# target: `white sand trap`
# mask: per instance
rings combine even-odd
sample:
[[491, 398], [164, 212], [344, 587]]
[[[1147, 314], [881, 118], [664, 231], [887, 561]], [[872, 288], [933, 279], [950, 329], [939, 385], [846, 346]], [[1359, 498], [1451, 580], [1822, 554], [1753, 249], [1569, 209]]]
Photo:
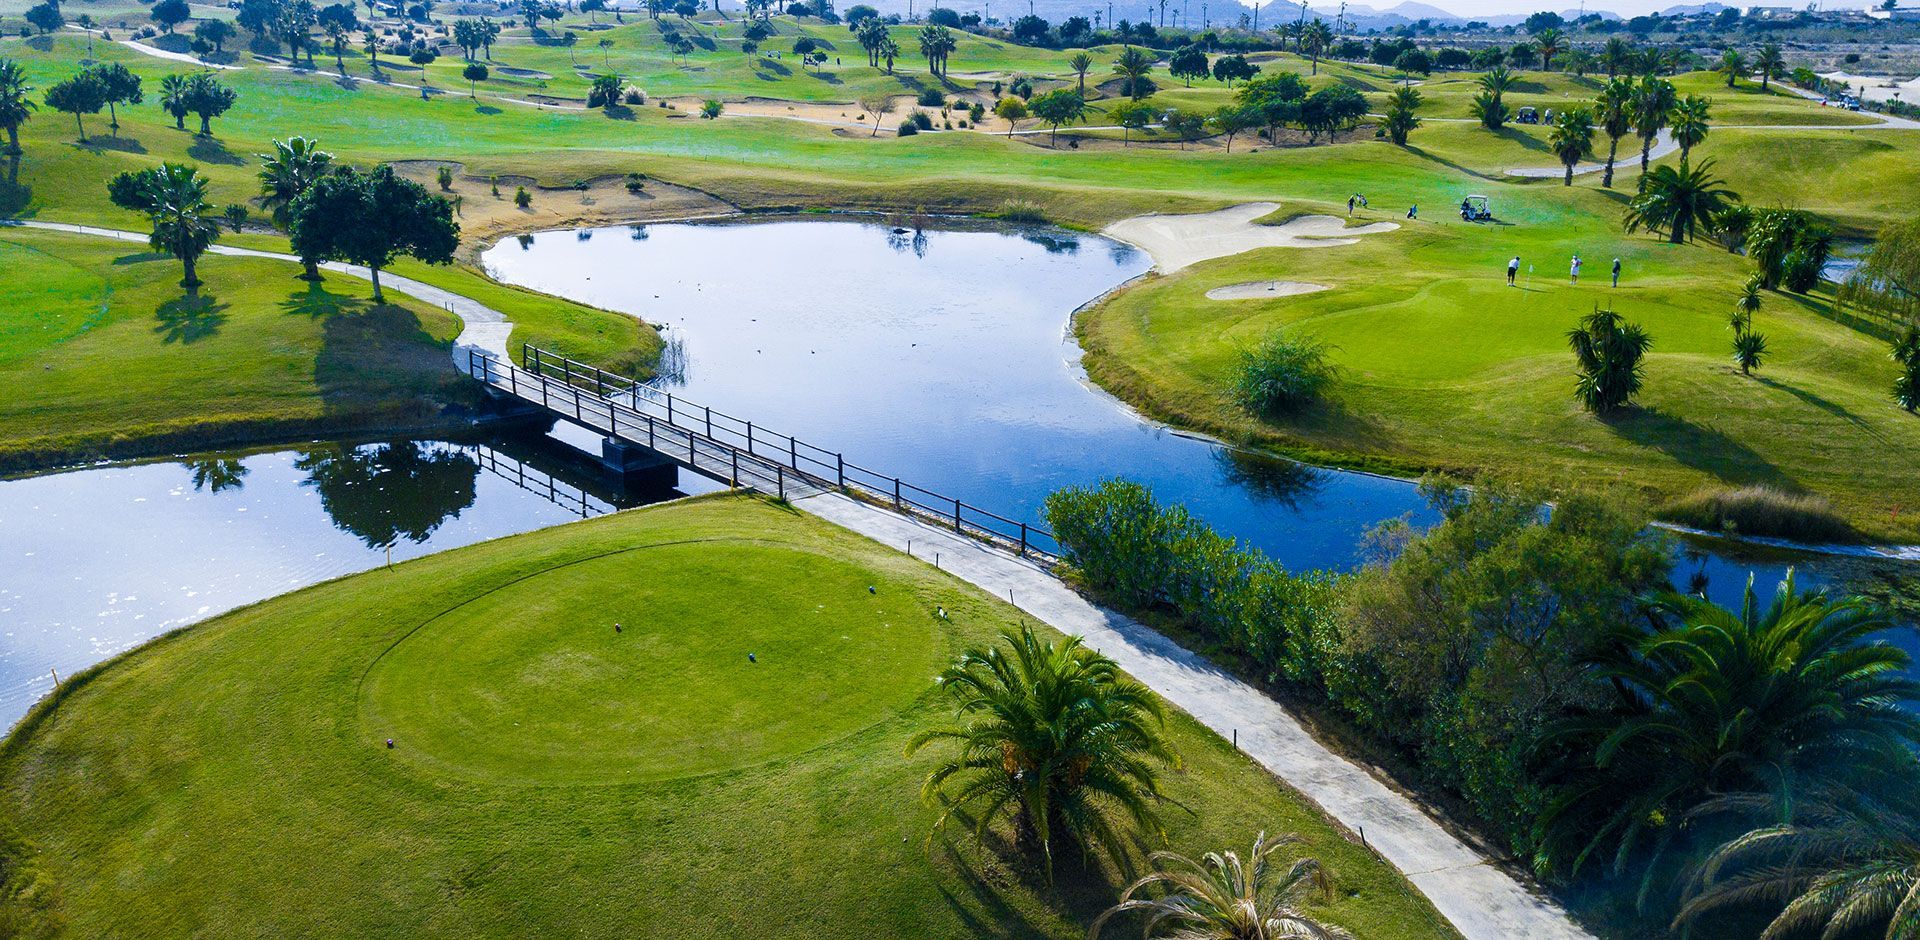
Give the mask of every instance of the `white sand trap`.
[[1323, 291], [1330, 288], [1325, 285], [1296, 281], [1271, 280], [1265, 281], [1247, 282], [1219, 287], [1208, 291], [1205, 296], [1209, 299], [1219, 300], [1270, 299]]
[[1350, 228], [1341, 218], [1324, 215], [1301, 216], [1278, 225], [1259, 225], [1254, 222], [1280, 208], [1276, 203], [1256, 202], [1207, 213], [1180, 215], [1151, 214], [1123, 220], [1108, 227], [1103, 234], [1137, 246], [1151, 255], [1159, 272], [1170, 273], [1199, 262], [1268, 247], [1331, 247], [1353, 244], [1362, 236], [1398, 230], [1398, 224], [1384, 221]]

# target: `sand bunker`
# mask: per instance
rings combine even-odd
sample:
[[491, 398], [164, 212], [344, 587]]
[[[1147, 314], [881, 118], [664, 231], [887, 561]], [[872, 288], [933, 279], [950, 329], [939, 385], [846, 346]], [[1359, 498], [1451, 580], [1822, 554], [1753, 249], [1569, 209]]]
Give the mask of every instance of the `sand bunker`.
[[1277, 225], [1255, 225], [1255, 221], [1280, 208], [1277, 203], [1251, 203], [1207, 213], [1180, 215], [1147, 215], [1123, 220], [1108, 227], [1104, 234], [1140, 247], [1155, 260], [1157, 270], [1167, 274], [1196, 263], [1267, 247], [1332, 247], [1356, 243], [1357, 237], [1397, 230], [1399, 225], [1387, 221], [1349, 228], [1341, 218], [1323, 215], [1302, 216]]
[[1325, 285], [1296, 281], [1271, 280], [1265, 281], [1247, 282], [1219, 287], [1208, 291], [1205, 296], [1210, 299], [1219, 300], [1268, 299], [1311, 293], [1330, 289]]

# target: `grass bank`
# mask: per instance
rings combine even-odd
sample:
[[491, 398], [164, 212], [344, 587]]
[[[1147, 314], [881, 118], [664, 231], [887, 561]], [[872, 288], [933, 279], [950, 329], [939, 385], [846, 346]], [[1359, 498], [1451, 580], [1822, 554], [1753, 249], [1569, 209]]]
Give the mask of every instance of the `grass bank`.
[[[1057, 889], [1044, 889], [995, 836], [978, 846], [962, 832], [926, 840], [934, 814], [917, 796], [933, 755], [903, 757], [904, 742], [948, 713], [929, 678], [958, 651], [1016, 622], [1017, 611], [918, 561], [766, 501], [719, 498], [636, 511], [449, 552], [280, 597], [170, 636], [70, 681], [63, 694], [37, 707], [0, 749], [0, 817], [14, 821], [0, 872], [32, 892], [0, 890], [0, 913], [30, 935], [293, 933], [369, 936], [643, 935], [664, 936], [1006, 936], [1075, 938], [1115, 891], [1116, 873], [1065, 862]], [[1400, 877], [1217, 736], [1177, 713], [1168, 730], [1185, 763], [1169, 777], [1171, 845], [1191, 852], [1242, 844], [1257, 830], [1298, 832], [1335, 874], [1336, 894], [1319, 912], [1369, 938], [1424, 940], [1452, 933]]]

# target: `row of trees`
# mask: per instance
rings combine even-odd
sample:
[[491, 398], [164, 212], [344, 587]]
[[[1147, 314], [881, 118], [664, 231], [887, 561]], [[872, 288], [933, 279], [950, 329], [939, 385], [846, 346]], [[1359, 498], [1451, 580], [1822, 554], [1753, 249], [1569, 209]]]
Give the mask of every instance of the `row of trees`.
[[[87, 67], [48, 88], [43, 99], [49, 108], [74, 115], [79, 140], [87, 141], [83, 117], [107, 109], [110, 115], [109, 129], [118, 133], [117, 106], [141, 104], [146, 99], [142, 79], [121, 63], [107, 63]], [[237, 101], [237, 93], [208, 72], [167, 76], [161, 82], [159, 104], [183, 130], [186, 115], [199, 116], [201, 136], [211, 136], [211, 120], [229, 111]], [[25, 69], [14, 61], [0, 58], [0, 127], [8, 132], [7, 152], [20, 153], [18, 131], [37, 109]]]
[[[335, 164], [334, 157], [305, 137], [275, 142], [274, 154], [261, 154], [260, 193], [275, 222], [289, 230], [293, 250], [303, 261], [305, 279], [318, 280], [322, 261], [339, 261], [368, 267], [376, 303], [384, 300], [379, 273], [403, 254], [430, 263], [450, 263], [459, 238], [450, 203], [383, 165], [368, 173]], [[120, 173], [107, 184], [112, 204], [145, 215], [150, 223], [150, 246], [181, 261], [184, 272], [182, 286], [192, 293], [203, 284], [197, 275], [197, 262], [219, 238], [219, 214], [208, 199], [208, 180], [192, 166], [169, 162], [156, 167]]]
[[1549, 506], [1543, 493], [1490, 480], [1469, 489], [1440, 479], [1423, 486], [1443, 521], [1424, 533], [1397, 521], [1375, 533], [1376, 557], [1353, 577], [1295, 576], [1126, 481], [1055, 493], [1046, 515], [1084, 581], [1118, 605], [1161, 612], [1271, 680], [1325, 701], [1371, 737], [1399, 750], [1431, 783], [1458, 792], [1496, 834], [1549, 878], [1596, 877], [1634, 891], [1648, 911], [1688, 926], [1739, 913], [1811, 930], [1884, 930], [1920, 883], [1916, 854], [1920, 719], [1901, 705], [1919, 695], [1907, 654], [1880, 638], [1895, 625], [1885, 611], [1863, 600], [1800, 590], [1790, 576], [1770, 603], [1751, 590], [1736, 610], [1669, 589], [1672, 550], [1629, 502], [1604, 494], [1568, 493]]

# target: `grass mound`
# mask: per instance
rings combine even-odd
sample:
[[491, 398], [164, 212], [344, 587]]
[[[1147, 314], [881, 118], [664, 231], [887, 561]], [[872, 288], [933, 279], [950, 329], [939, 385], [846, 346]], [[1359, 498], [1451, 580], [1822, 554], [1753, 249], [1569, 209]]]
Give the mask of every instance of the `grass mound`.
[[1834, 509], [1829, 501], [1817, 495], [1794, 493], [1763, 485], [1708, 489], [1696, 492], [1667, 507], [1662, 515], [1671, 521], [1709, 531], [1746, 535], [1787, 538], [1810, 543], [1846, 542], [1857, 538], [1858, 534]]
[[[1064, 858], [1050, 890], [996, 830], [977, 845], [964, 824], [928, 839], [936, 811], [919, 801], [919, 786], [938, 755], [903, 756], [905, 742], [952, 717], [931, 683], [938, 664], [1016, 624], [1014, 609], [912, 558], [763, 500], [716, 498], [640, 510], [451, 551], [286, 595], [172, 635], [76, 678], [26, 718], [0, 752], [0, 880], [16, 872], [18, 891], [0, 883], [0, 924], [27, 936], [312, 936], [967, 937], [1078, 938], [1124, 883], [1120, 873]], [[1242, 844], [1258, 831], [1299, 833], [1335, 876], [1336, 894], [1315, 911], [1371, 939], [1420, 940], [1454, 935], [1405, 881], [1217, 736], [1175, 713], [1167, 731], [1184, 764], [1166, 777], [1171, 848], [1191, 854]]]

